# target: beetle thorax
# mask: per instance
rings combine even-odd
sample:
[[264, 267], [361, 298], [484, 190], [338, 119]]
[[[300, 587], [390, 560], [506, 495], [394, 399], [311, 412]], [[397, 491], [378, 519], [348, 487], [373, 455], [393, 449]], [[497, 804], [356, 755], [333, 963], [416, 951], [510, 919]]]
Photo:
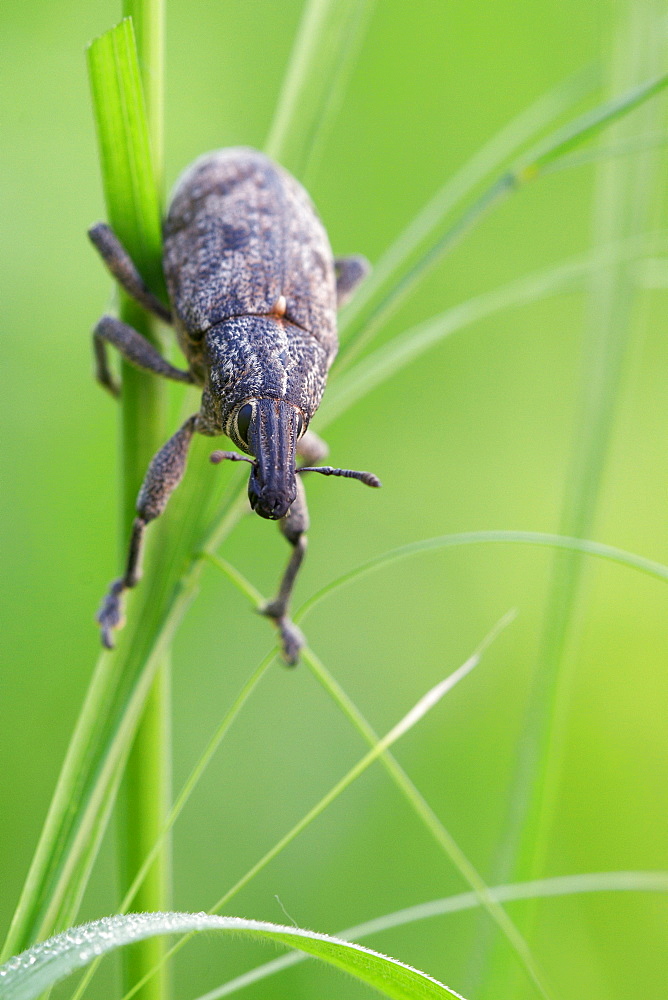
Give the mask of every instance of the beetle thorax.
[[207, 369], [203, 405], [209, 422], [214, 421], [218, 433], [226, 433], [231, 415], [242, 402], [249, 399], [266, 399], [283, 400], [298, 408], [308, 422], [320, 403], [327, 374], [327, 355], [315, 338], [289, 322], [262, 316], [251, 315], [232, 318], [213, 327], [206, 334], [205, 362]]

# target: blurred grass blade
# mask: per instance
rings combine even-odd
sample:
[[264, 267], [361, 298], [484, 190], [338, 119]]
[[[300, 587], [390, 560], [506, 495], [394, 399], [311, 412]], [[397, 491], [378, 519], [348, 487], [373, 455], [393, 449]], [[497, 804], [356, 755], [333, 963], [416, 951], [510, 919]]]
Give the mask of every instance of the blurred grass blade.
[[297, 176], [303, 176], [304, 169], [319, 130], [331, 114], [337, 94], [343, 86], [352, 60], [352, 56], [374, 0], [308, 0], [289, 60], [288, 67], [266, 144], [266, 152]]
[[664, 73], [628, 91], [620, 97], [611, 100], [583, 115], [538, 145], [531, 153], [527, 154], [525, 165], [517, 173], [532, 175], [537, 173], [573, 149], [597, 135], [601, 130], [632, 111], [651, 97], [665, 89], [668, 84], [668, 74]]
[[[308, 599], [294, 615], [295, 622], [302, 621], [313, 609], [334, 592], [351, 583], [359, 581], [369, 574], [404, 559], [427, 552], [480, 544], [517, 544], [553, 548], [600, 558], [643, 573], [668, 584], [668, 566], [616, 547], [586, 539], [546, 533], [503, 530], [483, 530], [472, 532], [452, 534], [416, 541], [383, 553], [358, 566], [332, 581]], [[214, 556], [213, 562], [220, 566], [223, 561]]]
[[303, 154], [303, 165], [297, 173], [308, 187], [313, 173], [319, 165], [327, 140], [341, 107], [344, 96], [369, 24], [376, 5], [376, 0], [358, 0], [345, 29], [345, 43], [342, 42], [339, 56], [330, 79], [321, 111], [317, 115], [315, 125]]
[[[572, 644], [577, 636], [583, 584], [583, 558], [578, 552], [564, 553], [555, 557], [514, 778], [512, 783], [504, 834], [494, 865], [494, 880], [506, 881], [535, 877], [543, 873], [560, 785], [568, 716], [577, 662]], [[570, 461], [564, 477], [567, 484], [560, 525], [563, 534], [582, 538], [594, 533], [598, 504], [616, 424], [616, 418], [634, 326], [634, 279], [622, 265], [614, 263], [592, 274], [580, 396]], [[664, 188], [662, 165], [649, 150], [628, 159], [603, 161], [598, 168], [593, 228], [596, 244], [602, 245], [642, 233], [652, 222]], [[629, 5], [619, 25], [610, 89], [614, 93], [665, 67], [664, 12], [653, 5]], [[666, 107], [655, 100], [641, 116], [621, 120], [621, 116], [667, 85], [668, 76], [661, 75], [626, 92], [626, 99], [614, 99], [603, 106], [606, 122], [617, 119], [614, 138], [618, 141], [662, 127]], [[514, 975], [484, 932], [477, 939], [477, 969], [483, 980], [482, 996], [493, 997], [501, 981], [510, 994], [514, 991]], [[550, 158], [554, 149], [570, 150], [573, 144], [564, 132], [535, 159]], [[600, 128], [600, 120], [593, 116], [580, 122], [579, 138], [587, 138]], [[526, 905], [525, 925], [531, 934], [534, 907]]]
[[[496, 902], [503, 903], [525, 899], [548, 898], [600, 892], [668, 892], [668, 872], [636, 871], [589, 873], [563, 876], [490, 888], [489, 892]], [[340, 931], [334, 936], [347, 940], [355, 940], [427, 919], [478, 908], [481, 900], [472, 892], [467, 892], [402, 909]], [[195, 1000], [219, 1000], [255, 983], [303, 962], [307, 957], [302, 954], [292, 952], [256, 967], [200, 996]]]
[[596, 146], [572, 153], [566, 153], [542, 169], [540, 173], [547, 174], [554, 173], [588, 164], [645, 151], [668, 145], [668, 133], [656, 132], [605, 146]]
[[611, 245], [591, 253], [575, 257], [560, 264], [522, 277], [499, 288], [482, 294], [450, 308], [439, 315], [426, 320], [395, 337], [368, 355], [347, 371], [332, 380], [317, 414], [317, 426], [322, 430], [357, 401], [429, 349], [457, 331], [502, 310], [519, 306], [578, 287], [598, 268], [604, 267], [617, 260], [632, 259], [656, 241], [643, 238]]
[[541, 175], [542, 168], [552, 164], [610, 124], [626, 116], [668, 85], [668, 73], [639, 86], [579, 117], [569, 125], [557, 131], [520, 160], [519, 164], [499, 176], [447, 230], [423, 249], [419, 257], [382, 296], [362, 322], [356, 325], [347, 347], [342, 352], [338, 368], [344, 371], [406, 297], [415, 285], [442, 256], [445, 252], [454, 248], [462, 237], [478, 222], [489, 209], [502, 201], [512, 192]]
[[[367, 305], [391, 292], [423, 244], [431, 245], [436, 243], [450, 213], [460, 204], [491, 174], [498, 170], [527, 143], [584, 95], [591, 87], [591, 72], [567, 80], [545, 94], [514, 118], [489, 140], [435, 194], [385, 252], [357, 291], [351, 302], [342, 312], [340, 324], [342, 343], [363, 337], [365, 342], [371, 337], [361, 330], [371, 320]], [[348, 348], [344, 347], [339, 364], [347, 357]], [[361, 342], [356, 345], [353, 357], [361, 348]]]
[[[579, 414], [570, 467], [566, 479], [569, 485], [561, 520], [561, 532], [578, 538], [593, 533], [599, 497], [615, 427], [616, 411], [624, 382], [626, 361], [633, 330], [634, 279], [620, 261], [610, 260], [608, 267], [592, 272]], [[528, 795], [531, 805], [519, 855], [510, 869], [539, 875], [551, 807], [546, 783], [556, 781], [555, 773], [548, 774], [559, 756], [569, 670], [562, 671], [567, 639], [578, 599], [582, 572], [582, 558], [575, 553], [557, 558], [551, 584], [532, 707], [535, 717], [529, 724], [534, 736], [524, 746], [540, 767], [540, 776], [525, 772], [528, 784], [518, 796]], [[664, 179], [650, 150], [631, 159], [608, 161], [600, 164], [594, 230], [600, 247], [612, 240], [633, 239], [651, 224], [655, 204], [661, 197]], [[614, 85], [646, 73], [648, 64], [666, 63], [657, 35], [663, 28], [663, 15], [641, 7], [631, 12], [629, 23], [623, 29]], [[626, 99], [610, 101], [605, 114], [583, 121], [577, 135], [587, 137], [607, 122], [617, 119], [666, 86], [667, 73], [628, 92]], [[646, 112], [655, 128], [664, 120], [663, 107], [655, 102]], [[630, 135], [645, 131], [650, 122], [641, 120], [635, 125], [629, 121]], [[571, 139], [565, 134], [557, 143], [560, 150], [573, 148]], [[540, 155], [546, 163], [553, 159], [549, 149]], [[630, 45], [631, 35], [641, 44]]]
[[58, 982], [90, 963], [95, 957], [112, 952], [126, 945], [158, 935], [220, 931], [233, 936], [282, 944], [299, 950], [339, 969], [394, 1000], [435, 1000], [460, 996], [429, 976], [396, 960], [359, 945], [307, 930], [240, 918], [215, 916], [202, 913], [146, 913], [106, 918], [76, 927], [25, 952], [0, 969], [1, 1000], [34, 1000]]

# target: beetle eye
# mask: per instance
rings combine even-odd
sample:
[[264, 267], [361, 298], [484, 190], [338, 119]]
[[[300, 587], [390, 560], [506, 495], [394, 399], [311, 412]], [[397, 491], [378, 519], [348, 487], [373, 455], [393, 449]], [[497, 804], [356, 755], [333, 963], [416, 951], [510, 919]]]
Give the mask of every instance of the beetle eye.
[[248, 446], [248, 436], [251, 420], [253, 413], [253, 408], [251, 404], [247, 403], [240, 408], [236, 419], [237, 433], [240, 439], [247, 448]]

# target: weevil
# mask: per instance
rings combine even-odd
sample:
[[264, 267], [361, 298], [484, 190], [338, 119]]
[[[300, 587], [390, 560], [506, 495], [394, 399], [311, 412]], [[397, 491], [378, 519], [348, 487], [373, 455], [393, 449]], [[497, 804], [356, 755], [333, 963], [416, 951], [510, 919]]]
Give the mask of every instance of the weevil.
[[188, 370], [176, 369], [138, 332], [115, 317], [104, 315], [92, 332], [97, 379], [114, 397], [121, 391], [108, 364], [107, 345], [112, 345], [134, 366], [166, 378], [202, 387], [201, 406], [153, 457], [139, 493], [124, 574], [112, 582], [97, 616], [103, 646], [113, 649], [113, 631], [123, 625], [123, 593], [140, 581], [143, 539], [147, 524], [161, 515], [184, 474], [192, 434], [227, 435], [243, 453], [216, 450], [211, 457], [214, 464], [225, 459], [250, 462], [248, 496], [251, 508], [262, 517], [276, 521], [293, 550], [276, 595], [261, 611], [277, 625], [285, 662], [295, 664], [305, 639], [290, 618], [290, 601], [296, 577], [304, 557], [309, 520], [301, 474], [311, 472], [355, 478], [374, 488], [382, 484], [372, 473], [315, 465], [327, 455], [327, 446], [308, 427], [320, 403], [329, 370], [337, 351], [336, 309], [346, 301], [370, 268], [364, 257], [352, 256], [334, 259], [327, 234], [305, 189], [286, 171], [253, 149], [235, 148], [204, 154], [178, 180], [165, 221], [163, 264], [170, 309], [150, 291], [124, 247], [109, 226], [98, 222], [88, 233], [112, 275], [130, 296], [165, 323], [173, 324]]

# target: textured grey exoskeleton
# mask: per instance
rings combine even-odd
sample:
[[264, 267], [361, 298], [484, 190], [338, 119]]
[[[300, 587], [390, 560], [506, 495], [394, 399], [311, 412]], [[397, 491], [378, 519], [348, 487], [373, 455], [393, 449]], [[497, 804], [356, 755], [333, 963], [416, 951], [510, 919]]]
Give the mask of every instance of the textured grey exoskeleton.
[[[295, 664], [304, 638], [289, 618], [289, 603], [294, 581], [305, 552], [308, 521], [303, 485], [297, 473], [311, 471], [357, 478], [373, 487], [381, 484], [371, 473], [312, 466], [326, 454], [326, 445], [307, 428], [322, 398], [328, 371], [337, 351], [336, 311], [369, 270], [364, 257], [333, 258], [328, 237], [306, 192], [293, 177], [257, 151], [238, 148], [209, 153], [197, 160], [178, 181], [164, 227], [164, 271], [172, 308], [170, 312], [148, 289], [112, 229], [100, 222], [88, 234], [114, 276], [130, 295], [165, 322], [172, 322], [189, 370], [174, 369], [138, 332], [114, 317], [104, 316], [93, 331], [97, 379], [115, 396], [119, 391], [107, 364], [106, 343], [113, 344], [133, 365], [168, 378], [202, 387], [201, 410], [187, 421], [153, 458], [140, 491], [125, 574], [113, 582], [97, 616], [104, 646], [112, 647], [112, 630], [122, 625], [122, 592], [139, 582], [142, 540], [146, 524], [161, 514], [184, 473], [189, 445], [194, 432], [212, 436], [226, 434], [252, 459], [233, 452], [214, 452], [211, 461], [244, 460], [252, 464], [248, 490], [251, 507], [263, 517], [275, 520], [294, 549], [276, 598], [262, 610], [279, 628], [285, 660]], [[297, 454], [305, 463], [296, 467]]]

